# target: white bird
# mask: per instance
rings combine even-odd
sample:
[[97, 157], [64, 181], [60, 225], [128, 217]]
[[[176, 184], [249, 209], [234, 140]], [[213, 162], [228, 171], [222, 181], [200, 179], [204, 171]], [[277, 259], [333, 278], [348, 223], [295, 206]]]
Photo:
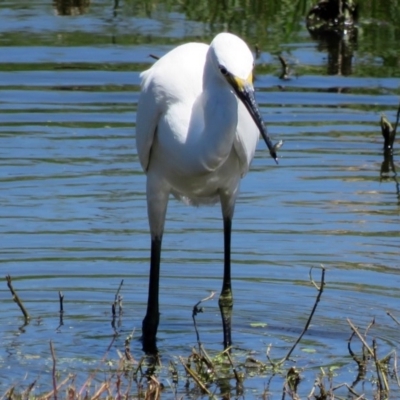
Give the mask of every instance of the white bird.
[[143, 351], [150, 353], [157, 352], [156, 337], [159, 321], [159, 279], [161, 246], [168, 201], [171, 194], [188, 204], [198, 205], [221, 202], [224, 232], [224, 272], [222, 289], [219, 301], [223, 324], [225, 349], [231, 345], [231, 313], [233, 303], [231, 285], [231, 267], [230, 258], [232, 218], [241, 178], [248, 172], [261, 133], [270, 151], [271, 156], [277, 161], [275, 149], [281, 145], [273, 145], [266, 131], [254, 97], [253, 76], [254, 58], [246, 43], [238, 37], [229, 33], [219, 33], [209, 45], [198, 43], [189, 43], [177, 47], [158, 60], [152, 67], [141, 74], [141, 91], [138, 103], [136, 126], [136, 138], [137, 150], [141, 165], [147, 176], [147, 206], [151, 237], [150, 273], [147, 312], [142, 325]]

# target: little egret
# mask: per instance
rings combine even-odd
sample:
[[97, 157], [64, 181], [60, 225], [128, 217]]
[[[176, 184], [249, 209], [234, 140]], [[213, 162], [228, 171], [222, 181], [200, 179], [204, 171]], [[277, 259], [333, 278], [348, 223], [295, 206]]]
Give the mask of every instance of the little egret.
[[254, 96], [253, 77], [254, 58], [246, 43], [238, 37], [229, 33], [219, 33], [209, 45], [198, 43], [189, 43], [177, 47], [158, 60], [152, 67], [141, 74], [141, 91], [138, 103], [136, 127], [136, 144], [140, 163], [147, 176], [147, 207], [151, 238], [150, 268], [147, 312], [142, 325], [143, 350], [148, 353], [157, 352], [156, 337], [159, 321], [159, 281], [161, 246], [169, 194], [189, 204], [195, 205], [221, 203], [224, 234], [224, 271], [222, 289], [219, 302], [223, 325], [224, 348], [231, 346], [231, 314], [233, 302], [231, 286], [231, 230], [235, 204], [241, 178], [246, 174], [252, 161], [260, 133], [264, 139], [272, 157], [277, 161], [276, 150], [280, 145], [273, 145], [267, 133]]

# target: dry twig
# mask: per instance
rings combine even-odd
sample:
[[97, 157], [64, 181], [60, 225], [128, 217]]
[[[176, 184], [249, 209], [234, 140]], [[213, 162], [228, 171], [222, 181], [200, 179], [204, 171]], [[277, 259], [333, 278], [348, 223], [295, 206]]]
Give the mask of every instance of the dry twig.
[[[301, 340], [306, 331], [307, 331], [312, 319], [323, 292], [325, 284], [325, 268], [321, 265], [322, 272], [321, 273], [321, 278], [319, 286], [315, 283], [312, 277], [311, 273], [313, 268], [310, 269], [310, 280], [315, 287], [318, 291], [318, 293], [313, 307], [306, 323], [301, 333], [287, 354], [284, 358], [279, 361], [276, 365], [280, 365], [284, 363], [290, 356], [298, 344]], [[271, 365], [275, 366], [274, 364]]]
[[54, 393], [54, 400], [57, 400], [57, 390], [56, 371], [56, 358], [54, 349], [52, 341], [50, 339], [50, 349], [53, 363], [52, 372], [53, 389]]
[[[100, 368], [99, 367], [93, 371], [89, 376], [83, 385], [79, 392], [79, 397], [81, 397], [83, 392], [89, 383], [94, 377]], [[115, 340], [116, 336], [114, 335], [101, 361], [100, 360], [100, 364], [103, 364]]]
[[60, 310], [60, 314], [63, 314], [64, 311], [63, 306], [64, 295], [63, 294], [60, 290], [59, 292], [59, 296]]
[[193, 379], [196, 383], [208, 396], [212, 396], [212, 394], [204, 384], [201, 380], [200, 378], [195, 371], [192, 370], [185, 362], [182, 357], [179, 357], [179, 359], [183, 366], [185, 370]]
[[200, 351], [201, 351], [202, 347], [199, 334], [197, 327], [196, 318], [197, 314], [204, 312], [202, 306], [201, 308], [197, 307], [202, 303], [212, 299], [215, 295], [215, 292], [211, 292], [211, 294], [207, 297], [201, 300], [194, 305], [192, 313], [192, 317], [196, 334], [196, 336]]
[[40, 397], [40, 400], [48, 400], [52, 397], [54, 397], [54, 394], [60, 391], [61, 388], [67, 384], [67, 383], [75, 378], [75, 375], [71, 374], [70, 373], [67, 377], [56, 386], [56, 392], [54, 389], [49, 392], [46, 394]]
[[400, 325], [400, 322], [388, 311], [386, 312], [388, 316], [392, 318], [394, 322], [398, 325]]
[[231, 357], [229, 350], [226, 354], [227, 356], [233, 371], [237, 384], [241, 385], [243, 380], [238, 373], [233, 363], [233, 361]]
[[64, 309], [63, 308], [63, 304], [64, 296], [62, 292], [60, 290], [59, 293], [59, 298], [60, 308], [59, 315], [60, 313], [59, 320], [59, 325], [56, 330], [57, 331], [64, 325], [63, 318]]
[[14, 289], [12, 285], [12, 280], [10, 275], [6, 275], [7, 286], [8, 286], [13, 297], [13, 301], [17, 303], [24, 316], [26, 324], [30, 319], [30, 317], [22, 302], [17, 294]]
[[365, 340], [359, 332], [358, 330], [353, 324], [350, 320], [351, 319], [347, 319], [348, 322], [350, 326], [353, 331], [358, 337], [367, 350], [371, 357], [374, 357], [374, 353], [373, 351], [366, 342]]
[[289, 80], [291, 75], [290, 68], [287, 61], [280, 55], [278, 55], [278, 58], [280, 62], [282, 67], [282, 71], [279, 77], [279, 79], [285, 80]]

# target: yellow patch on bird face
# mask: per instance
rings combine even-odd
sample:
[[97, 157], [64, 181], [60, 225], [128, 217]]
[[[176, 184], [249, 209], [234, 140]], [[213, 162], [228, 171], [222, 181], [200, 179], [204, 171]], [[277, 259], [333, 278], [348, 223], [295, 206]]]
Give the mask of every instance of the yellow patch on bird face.
[[239, 91], [244, 91], [245, 87], [252, 86], [253, 84], [253, 75], [251, 72], [247, 78], [248, 79], [243, 79], [232, 75], [231, 77], [230, 75], [231, 84], [235, 86]]

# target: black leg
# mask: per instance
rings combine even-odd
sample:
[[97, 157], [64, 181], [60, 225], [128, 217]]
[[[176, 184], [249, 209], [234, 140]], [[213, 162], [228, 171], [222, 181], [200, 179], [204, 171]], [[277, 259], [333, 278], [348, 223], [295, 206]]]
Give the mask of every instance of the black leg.
[[161, 246], [162, 242], [162, 236], [158, 237], [152, 238], [151, 245], [151, 254], [150, 267], [149, 286], [148, 297], [147, 312], [142, 324], [142, 332], [143, 352], [150, 354], [157, 354], [156, 337], [159, 321], [159, 287], [160, 265]]
[[231, 239], [232, 219], [229, 217], [224, 217], [224, 272], [222, 289], [219, 300], [219, 305], [223, 324], [224, 342], [224, 349], [230, 347], [232, 343], [231, 338], [231, 321], [233, 304], [233, 300], [231, 284]]

